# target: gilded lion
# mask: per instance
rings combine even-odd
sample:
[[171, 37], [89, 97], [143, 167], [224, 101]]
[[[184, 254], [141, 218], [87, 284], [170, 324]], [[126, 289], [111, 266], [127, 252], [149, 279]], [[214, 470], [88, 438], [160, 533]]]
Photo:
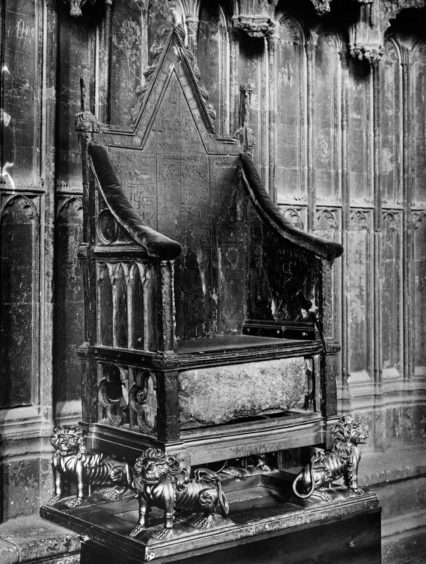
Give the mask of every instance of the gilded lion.
[[133, 486], [138, 491], [139, 507], [139, 518], [137, 526], [131, 531], [130, 536], [135, 537], [146, 528], [151, 507], [158, 507], [164, 511], [164, 528], [154, 535], [159, 539], [167, 536], [174, 526], [174, 516], [176, 510], [192, 513], [201, 513], [203, 515], [192, 520], [191, 525], [197, 528], [206, 529], [213, 525], [213, 515], [217, 508], [225, 518], [229, 512], [229, 506], [226, 497], [221, 488], [220, 476], [208, 469], [199, 469], [194, 472], [195, 479], [190, 480], [188, 471], [177, 457], [167, 455], [159, 449], [149, 448], [136, 460], [133, 470]]
[[119, 464], [103, 454], [86, 454], [85, 437], [83, 430], [76, 426], [61, 426], [54, 428], [50, 441], [56, 452], [51, 460], [54, 476], [54, 496], [48, 503], [52, 506], [63, 498], [63, 485], [64, 479], [75, 482], [77, 486], [77, 496], [73, 499], [66, 502], [67, 507], [74, 507], [80, 505], [84, 500], [88, 487], [113, 485], [117, 486], [107, 494], [110, 498], [117, 499], [130, 486], [130, 470], [127, 464]]
[[368, 431], [360, 426], [352, 416], [348, 415], [341, 418], [332, 430], [332, 449], [327, 452], [322, 449], [317, 449], [310, 461], [297, 476], [293, 483], [293, 491], [300, 498], [306, 499], [314, 495], [324, 499], [330, 499], [327, 493], [321, 490], [331, 487], [332, 482], [343, 477], [345, 486], [356, 493], [362, 493], [362, 489], [358, 485], [358, 469], [361, 456], [358, 445], [365, 443], [368, 437]]

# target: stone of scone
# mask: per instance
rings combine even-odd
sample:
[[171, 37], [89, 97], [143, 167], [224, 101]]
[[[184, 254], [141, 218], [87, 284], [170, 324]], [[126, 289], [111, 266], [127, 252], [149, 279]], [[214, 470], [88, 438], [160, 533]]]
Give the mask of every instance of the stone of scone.
[[182, 426], [204, 425], [224, 423], [232, 420], [280, 411], [284, 412], [289, 410], [301, 399], [306, 383], [306, 366], [304, 358], [292, 358], [191, 370], [180, 373], [178, 378], [179, 390], [180, 421]]

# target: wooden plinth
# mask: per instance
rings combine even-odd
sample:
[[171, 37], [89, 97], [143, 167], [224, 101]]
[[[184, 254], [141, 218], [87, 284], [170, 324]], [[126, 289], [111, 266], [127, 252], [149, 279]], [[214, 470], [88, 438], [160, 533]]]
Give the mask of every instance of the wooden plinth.
[[42, 516], [75, 530], [83, 536], [81, 564], [134, 564], [150, 560], [157, 563], [206, 564], [220, 563], [225, 564], [282, 564], [311, 563], [334, 564], [344, 563], [381, 564], [381, 548], [380, 508], [376, 494], [367, 491], [360, 495], [354, 495], [342, 490], [332, 493], [330, 501], [310, 501], [303, 507], [298, 501], [276, 488], [276, 477], [264, 475], [258, 483], [251, 482], [247, 487], [227, 492], [230, 505], [230, 516], [226, 519], [216, 514], [214, 527], [203, 532], [193, 528], [188, 517], [180, 516], [176, 519], [175, 528], [168, 538], [159, 540], [151, 536], [162, 527], [162, 514], [154, 508], [150, 528], [135, 539], [128, 536], [137, 521], [137, 501], [132, 494], [120, 501], [106, 501], [101, 494], [94, 495], [80, 507], [68, 510], [63, 504], [53, 507], [43, 507], [41, 511]]

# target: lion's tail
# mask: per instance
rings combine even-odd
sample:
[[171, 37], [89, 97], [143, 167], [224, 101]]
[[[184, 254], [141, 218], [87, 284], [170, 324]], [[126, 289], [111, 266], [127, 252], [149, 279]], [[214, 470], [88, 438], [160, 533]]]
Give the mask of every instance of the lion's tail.
[[292, 486], [293, 487], [293, 491], [297, 497], [301, 498], [302, 499], [307, 499], [313, 494], [315, 487], [312, 464], [310, 464], [309, 467], [309, 474], [311, 485], [310, 489], [309, 490], [306, 494], [304, 494], [298, 491], [297, 486], [297, 485], [301, 479], [302, 480], [306, 472], [306, 468], [299, 473], [295, 479]]
[[130, 489], [134, 488], [132, 472], [130, 467], [126, 461], [124, 466], [116, 466], [111, 469], [110, 476], [112, 483], [124, 485], [126, 488]]
[[218, 490], [218, 501], [221, 514], [225, 517], [229, 514], [229, 503], [225, 494], [223, 491], [220, 477], [217, 473], [210, 470], [206, 468], [201, 468], [196, 470], [195, 470], [194, 474], [197, 481], [201, 481], [210, 483], [215, 484]]
[[218, 493], [218, 499], [219, 503], [220, 511], [223, 517], [226, 517], [229, 513], [229, 503], [225, 494], [223, 491], [220, 479], [217, 483]]

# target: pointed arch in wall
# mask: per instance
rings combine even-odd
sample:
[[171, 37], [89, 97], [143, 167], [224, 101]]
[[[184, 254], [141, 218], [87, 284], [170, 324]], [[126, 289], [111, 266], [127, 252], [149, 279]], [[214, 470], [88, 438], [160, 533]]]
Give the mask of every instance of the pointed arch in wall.
[[381, 110], [382, 137], [381, 142], [381, 186], [382, 202], [383, 206], [401, 205], [403, 200], [402, 187], [402, 148], [403, 132], [402, 83], [401, 52], [398, 43], [391, 37], [387, 37], [384, 44], [384, 52], [382, 64], [383, 80], [382, 98], [380, 106]]
[[230, 8], [227, 2], [211, 2], [204, 0], [200, 5], [196, 55], [201, 73], [201, 80], [209, 95], [209, 102], [213, 107], [216, 113], [215, 127], [218, 133], [230, 134], [230, 44], [228, 30], [230, 24], [229, 19]]
[[382, 354], [383, 372], [383, 380], [399, 377], [402, 373], [403, 360], [402, 355], [402, 318], [403, 314], [402, 307], [402, 210], [390, 210], [383, 213], [381, 260], [381, 276], [382, 280], [381, 295]]
[[414, 375], [426, 377], [426, 349], [425, 345], [426, 339], [426, 239], [426, 210], [413, 212], [414, 246], [414, 347]]
[[312, 151], [313, 173], [313, 183], [315, 190], [317, 203], [327, 202], [340, 203], [341, 199], [340, 186], [338, 172], [340, 168], [341, 126], [341, 75], [340, 52], [342, 48], [342, 38], [336, 33], [324, 28], [319, 28], [317, 43], [315, 50], [314, 80], [313, 89], [313, 144]]
[[143, 81], [143, 74], [148, 63], [148, 45], [146, 15], [143, 2], [136, 2], [132, 0], [121, 0], [113, 3], [112, 10], [110, 40], [109, 83], [109, 122], [115, 125], [127, 125], [132, 121], [131, 108], [137, 103], [137, 90]]
[[[424, 119], [417, 119], [413, 117], [410, 124], [413, 131], [413, 185], [412, 202], [424, 206], [426, 202], [426, 192], [425, 188], [426, 182], [426, 131]], [[412, 52], [412, 57], [413, 65], [411, 66], [412, 78], [413, 102], [413, 108], [422, 108], [424, 104], [424, 99], [426, 88], [426, 41], [416, 43]]]
[[38, 336], [39, 328], [39, 274], [40, 270], [39, 247], [39, 215], [33, 201], [22, 195], [9, 197], [0, 208], [0, 278], [1, 282], [0, 303], [0, 407], [16, 407], [35, 403], [37, 399], [39, 365]]
[[55, 400], [62, 402], [80, 399], [81, 387], [81, 365], [77, 353], [77, 348], [81, 343], [83, 339], [81, 332], [84, 320], [83, 285], [81, 266], [77, 256], [82, 234], [82, 219], [83, 213], [81, 197], [67, 197], [60, 204], [57, 215], [56, 226], [56, 239], [55, 266], [56, 270], [55, 313], [55, 324], [54, 361], [56, 380]]
[[276, 57], [277, 71], [277, 110], [276, 153], [275, 157], [276, 167], [276, 190], [278, 202], [294, 201], [307, 202], [305, 170], [306, 134], [306, 57], [304, 32], [298, 21], [284, 14], [279, 20], [277, 32], [278, 36]]

